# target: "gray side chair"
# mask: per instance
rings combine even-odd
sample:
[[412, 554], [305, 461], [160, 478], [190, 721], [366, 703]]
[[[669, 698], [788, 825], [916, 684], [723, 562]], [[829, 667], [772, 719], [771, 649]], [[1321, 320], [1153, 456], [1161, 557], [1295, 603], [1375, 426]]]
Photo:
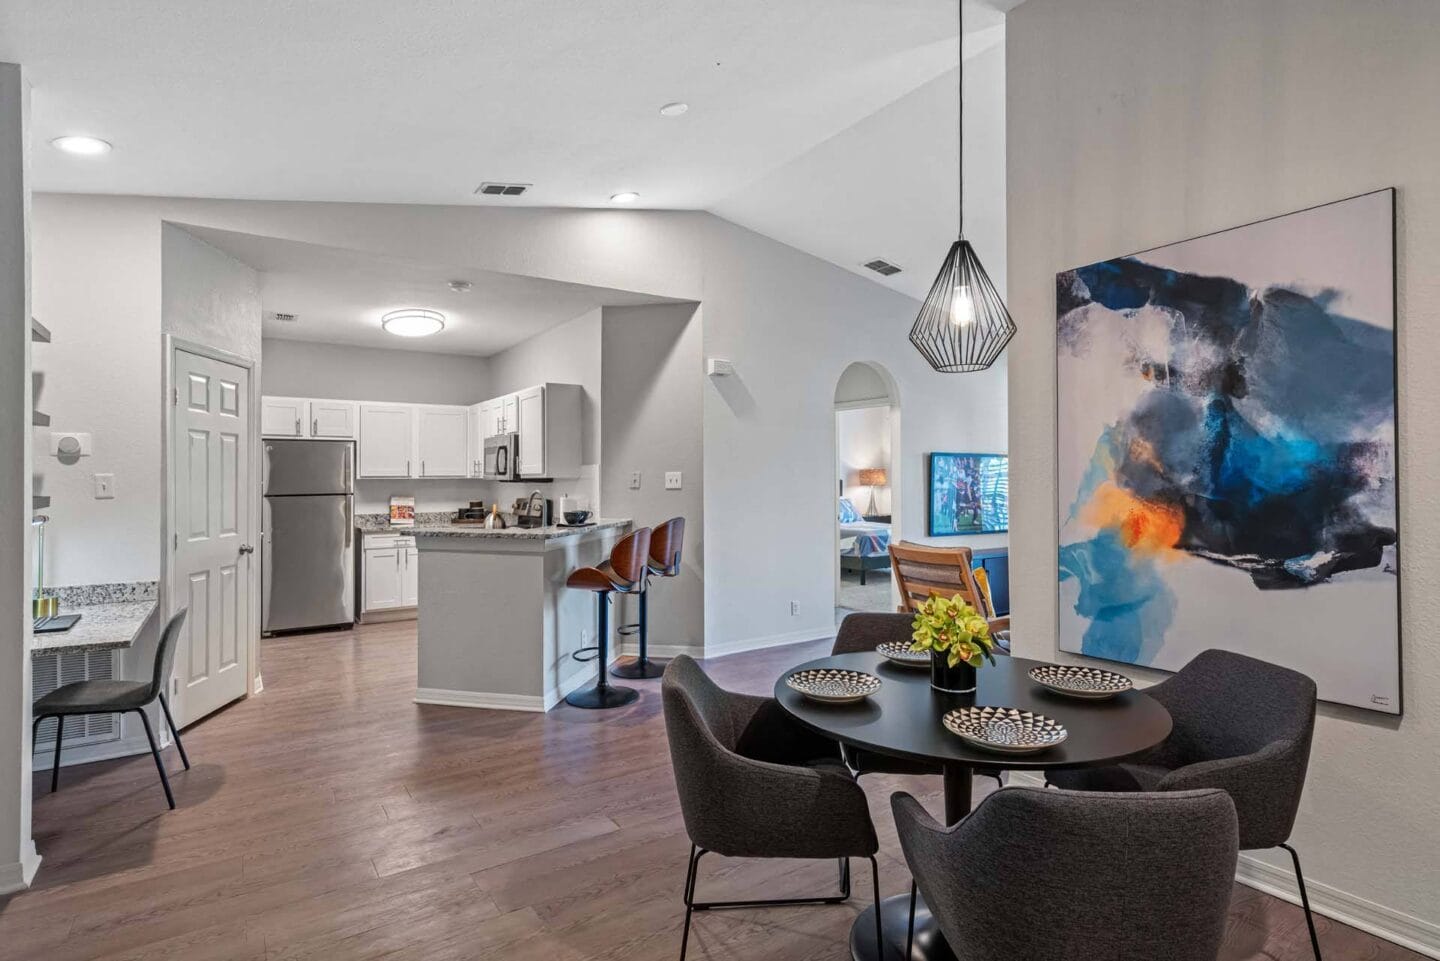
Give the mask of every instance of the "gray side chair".
[[[832, 647], [832, 655], [873, 651], [879, 644], [891, 642], [911, 642], [913, 615], [908, 613], [858, 612], [849, 614], [843, 619]], [[944, 772], [938, 764], [904, 759], [841, 745], [842, 756], [858, 776], [869, 774], [922, 775], [939, 775]], [[1003, 785], [1001, 774], [991, 774]]]
[[[872, 865], [878, 937], [880, 925], [878, 843], [865, 795], [836, 755], [834, 742], [814, 734], [792, 721], [772, 698], [726, 692], [709, 679], [691, 657], [680, 655], [668, 664], [661, 685], [666, 729], [684, 823], [692, 844], [684, 890], [686, 910], [680, 957], [684, 961], [693, 910], [840, 903], [850, 896], [849, 857], [866, 857]], [[711, 851], [724, 857], [834, 859], [840, 862], [840, 891], [837, 895], [766, 900], [697, 902], [695, 896], [699, 860]]]
[[32, 741], [37, 737], [40, 723], [48, 717], [56, 717], [57, 723], [51, 786], [51, 792], [58, 790], [58, 778], [65, 717], [70, 716], [132, 712], [138, 714], [142, 722], [170, 809], [177, 807], [145, 708], [158, 700], [185, 768], [189, 770], [190, 764], [164, 694], [165, 684], [172, 670], [175, 647], [188, 610], [181, 608], [164, 627], [157, 648], [152, 677], [149, 681], [93, 680], [75, 682], [58, 688], [36, 701], [33, 707], [34, 718]]
[[1150, 753], [1128, 763], [1093, 769], [1049, 773], [1048, 782], [1063, 788], [1103, 791], [1181, 791], [1213, 787], [1229, 792], [1237, 810], [1241, 851], [1281, 847], [1291, 855], [1316, 961], [1322, 957], [1298, 855], [1289, 843], [1307, 773], [1316, 712], [1316, 686], [1312, 679], [1298, 672], [1229, 651], [1209, 650], [1198, 655], [1178, 673], [1145, 691], [1168, 709], [1175, 725], [1169, 738]]
[[1238, 836], [1234, 804], [1221, 789], [1159, 794], [1093, 793], [1010, 788], [990, 794], [968, 817], [947, 829], [933, 820], [913, 797], [899, 792], [891, 798], [901, 846], [919, 888], [955, 956], [966, 961], [1090, 961], [1101, 958], [1123, 961], [1215, 961], [1223, 939], [1237, 858]]

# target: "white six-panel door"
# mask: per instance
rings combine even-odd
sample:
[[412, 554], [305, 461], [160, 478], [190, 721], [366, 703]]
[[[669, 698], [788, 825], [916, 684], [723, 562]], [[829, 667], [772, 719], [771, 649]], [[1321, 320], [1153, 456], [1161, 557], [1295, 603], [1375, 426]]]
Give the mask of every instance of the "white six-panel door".
[[174, 699], [177, 723], [188, 724], [246, 694], [255, 556], [248, 538], [251, 527], [250, 468], [251, 446], [249, 370], [176, 348], [173, 359], [174, 413], [172, 436], [172, 558], [170, 584], [174, 610], [185, 606], [189, 611], [174, 662], [179, 694]]

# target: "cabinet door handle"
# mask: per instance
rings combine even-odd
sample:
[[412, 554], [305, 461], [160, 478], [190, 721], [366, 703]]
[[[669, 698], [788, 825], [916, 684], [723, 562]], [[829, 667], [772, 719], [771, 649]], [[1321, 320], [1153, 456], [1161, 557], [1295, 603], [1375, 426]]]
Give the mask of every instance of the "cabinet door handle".
[[300, 436], [301, 432], [301, 419], [298, 415], [295, 420], [295, 424], [294, 431], [295, 436]]
[[318, 418], [312, 418], [312, 436], [318, 436]]
[[426, 463], [424, 459], [422, 459], [422, 467], [421, 476], [426, 476]]
[[407, 463], [406, 476], [409, 476], [411, 473], [411, 461], [407, 458]]

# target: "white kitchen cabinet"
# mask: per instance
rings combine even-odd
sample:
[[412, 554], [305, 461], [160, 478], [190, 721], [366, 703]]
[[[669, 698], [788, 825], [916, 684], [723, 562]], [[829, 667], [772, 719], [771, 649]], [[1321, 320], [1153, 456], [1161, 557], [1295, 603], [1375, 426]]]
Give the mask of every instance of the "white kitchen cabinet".
[[364, 588], [363, 613], [403, 607], [402, 559], [406, 549], [392, 546], [387, 548], [367, 548], [364, 552]]
[[298, 398], [273, 397], [262, 397], [261, 432], [264, 437], [306, 437], [307, 400]]
[[516, 393], [518, 442], [517, 475], [521, 477], [574, 478], [579, 476], [582, 459], [581, 441], [583, 388], [578, 385], [560, 384], [543, 384]]
[[413, 477], [415, 407], [408, 405], [395, 405], [362, 403], [359, 407], [360, 434], [358, 476], [362, 478]]
[[467, 407], [421, 406], [417, 408], [418, 440], [416, 457], [419, 477], [465, 477], [469, 472], [467, 468]]
[[519, 436], [516, 470], [519, 477], [544, 477], [545, 473], [545, 389], [542, 385], [521, 390], [517, 395], [517, 428]]
[[510, 433], [518, 431], [518, 394], [508, 394], [493, 401], [497, 405], [496, 414], [496, 434]]
[[418, 549], [413, 546], [403, 549], [403, 554], [401, 574], [401, 607], [413, 607], [418, 606]]
[[356, 437], [356, 405], [351, 402], [340, 401], [310, 400], [309, 405], [309, 436], [315, 438], [333, 438], [350, 439]]

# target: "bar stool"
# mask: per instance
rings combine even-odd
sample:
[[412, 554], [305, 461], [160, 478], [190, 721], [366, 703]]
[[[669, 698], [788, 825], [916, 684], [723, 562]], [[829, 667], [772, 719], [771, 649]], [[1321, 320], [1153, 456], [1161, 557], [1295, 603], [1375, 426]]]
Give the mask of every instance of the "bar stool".
[[657, 526], [652, 532], [645, 574], [646, 585], [639, 595], [639, 619], [637, 624], [624, 626], [617, 632], [624, 636], [638, 635], [638, 657], [619, 664], [610, 671], [613, 676], [629, 679], [659, 678], [663, 674], [667, 661], [647, 658], [649, 577], [673, 577], [679, 574], [685, 527], [684, 517], [675, 517]]
[[646, 561], [652, 533], [649, 528], [642, 528], [627, 535], [616, 543], [607, 560], [597, 565], [578, 568], [568, 576], [566, 587], [591, 591], [597, 594], [597, 657], [599, 664], [597, 683], [593, 687], [573, 692], [565, 697], [566, 703], [579, 708], [602, 709], [617, 707], [633, 702], [639, 695], [635, 689], [609, 685], [607, 677], [609, 628], [609, 607], [611, 593], [643, 593], [647, 568]]

